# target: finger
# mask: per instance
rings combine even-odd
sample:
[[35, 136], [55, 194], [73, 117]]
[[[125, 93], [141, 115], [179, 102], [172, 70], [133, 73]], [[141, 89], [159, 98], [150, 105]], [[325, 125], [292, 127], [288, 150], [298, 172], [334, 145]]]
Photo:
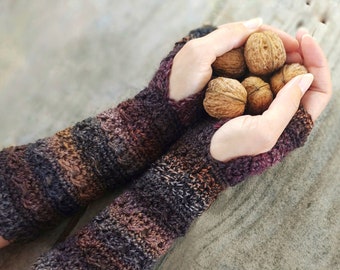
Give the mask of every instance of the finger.
[[324, 109], [328, 103], [331, 97], [332, 93], [332, 85], [331, 81], [330, 72], [327, 60], [321, 48], [314, 39], [314, 38], [307, 34], [304, 34], [301, 38], [301, 49], [304, 60], [304, 64], [310, 73], [311, 73], [316, 77], [310, 89], [302, 99], [302, 103], [305, 109], [311, 114], [313, 121], [315, 121]]
[[257, 31], [262, 23], [262, 18], [257, 18], [248, 21], [235, 23], [225, 24], [218, 27], [218, 29], [205, 36], [200, 39], [200, 42], [204, 42], [207, 45], [211, 46], [213, 48], [215, 56], [217, 57], [235, 48], [237, 48], [243, 45], [248, 37], [251, 33]]
[[301, 43], [300, 41], [302, 55], [304, 59], [304, 63], [307, 68], [316, 68], [321, 70], [319, 71], [323, 70], [323, 72], [328, 72], [328, 65], [327, 60], [321, 48], [312, 36], [308, 34], [304, 34], [301, 38]]
[[298, 41], [299, 45], [298, 51], [297, 51], [300, 55], [303, 62], [303, 58], [301, 48], [301, 41], [303, 36], [307, 34], [308, 34], [308, 30], [305, 28], [299, 28], [296, 34], [296, 40]]
[[308, 34], [308, 30], [307, 29], [302, 27], [303, 28], [299, 28], [296, 34], [296, 38], [299, 43], [300, 44], [301, 44], [302, 38], [304, 35]]
[[299, 45], [299, 47], [295, 50], [287, 53], [287, 58], [286, 63], [290, 64], [293, 63], [298, 63], [303, 64], [303, 59], [300, 45], [302, 36], [308, 33], [308, 30], [304, 28], [300, 28], [297, 32], [296, 37], [296, 39]]
[[303, 64], [303, 60], [301, 54], [298, 52], [289, 52], [291, 53], [287, 53], [286, 62], [287, 64], [298, 63]]
[[285, 49], [287, 53], [297, 51], [299, 47], [299, 43], [298, 42], [295, 38], [291, 36], [287, 33], [272, 26], [266, 25], [261, 25], [261, 30], [270, 30], [278, 34], [282, 41], [284, 45]]
[[312, 83], [314, 76], [310, 73], [302, 75], [297, 76], [290, 81], [282, 88], [273, 101], [267, 111], [264, 112], [262, 116], [265, 122], [270, 123], [271, 127], [274, 132], [273, 136], [278, 138], [286, 127], [296, 112], [299, 107], [300, 101], [303, 95], [308, 89]]

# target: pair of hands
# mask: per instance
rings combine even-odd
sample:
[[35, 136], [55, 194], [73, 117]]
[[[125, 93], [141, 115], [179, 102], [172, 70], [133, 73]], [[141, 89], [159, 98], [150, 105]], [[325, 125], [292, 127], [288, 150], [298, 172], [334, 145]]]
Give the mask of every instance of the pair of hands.
[[308, 34], [307, 30], [299, 29], [294, 39], [286, 33], [267, 25], [262, 25], [262, 19], [253, 19], [248, 21], [220, 25], [218, 29], [203, 37], [189, 41], [175, 56], [170, 76], [170, 88], [169, 92], [170, 98], [178, 101], [203, 90], [210, 79], [212, 74], [211, 64], [215, 61], [216, 57], [220, 56], [226, 52], [243, 45], [250, 34], [257, 31], [266, 30], [275, 31], [283, 41], [287, 55], [287, 63], [299, 63], [304, 65], [310, 73], [293, 78], [278, 94], [268, 109], [261, 115], [253, 116], [245, 115], [232, 119], [219, 128], [211, 140], [210, 151], [213, 158], [225, 162], [237, 157], [247, 155], [255, 155], [269, 151], [273, 147], [301, 104], [311, 116], [313, 121], [317, 119], [330, 100], [332, 88], [329, 68], [324, 53], [313, 37]]

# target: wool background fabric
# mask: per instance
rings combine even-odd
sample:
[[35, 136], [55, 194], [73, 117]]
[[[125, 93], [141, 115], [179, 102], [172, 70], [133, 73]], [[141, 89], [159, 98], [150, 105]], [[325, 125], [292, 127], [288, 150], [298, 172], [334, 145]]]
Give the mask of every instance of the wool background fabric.
[[[330, 63], [334, 88], [333, 99], [317, 123], [306, 145], [294, 152], [282, 162], [258, 177], [254, 177], [222, 193], [217, 200], [190, 228], [188, 232], [159, 263], [158, 269], [337, 269], [339, 264], [339, 188], [340, 141], [339, 66], [339, 49], [337, 43], [340, 34], [338, 1], [333, 0], [319, 1], [292, 1], [262, 0], [242, 2], [233, 0], [145, 1], [76, 1], [50, 2], [35, 0], [28, 6], [26, 2], [5, 0], [1, 2], [0, 31], [0, 113], [0, 143], [1, 147], [26, 143], [42, 137], [49, 136], [62, 129], [135, 95], [150, 80], [160, 61], [170, 50], [174, 42], [191, 30], [205, 23], [217, 24], [262, 16], [266, 22], [294, 34], [298, 27], [303, 26], [308, 28], [324, 49]], [[0, 251], [0, 269], [27, 269], [40, 253], [50, 248], [65, 228], [65, 222], [55, 230], [45, 234], [35, 241], [25, 245], [14, 245]], [[84, 224], [113, 198], [108, 196], [89, 207], [75, 230]]]

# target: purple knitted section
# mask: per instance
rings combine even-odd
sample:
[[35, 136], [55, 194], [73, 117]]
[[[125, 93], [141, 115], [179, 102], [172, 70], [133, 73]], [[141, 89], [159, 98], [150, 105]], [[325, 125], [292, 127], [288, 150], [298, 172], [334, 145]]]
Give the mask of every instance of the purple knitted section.
[[162, 60], [159, 69], [147, 87], [133, 98], [123, 102], [115, 108], [111, 108], [95, 116], [84, 120], [71, 127], [59, 132], [51, 137], [39, 140], [31, 144], [3, 149], [0, 153], [0, 235], [11, 241], [26, 240], [35, 237], [42, 228], [53, 226], [62, 218], [74, 214], [81, 207], [103, 194], [106, 189], [111, 190], [129, 181], [133, 177], [139, 174], [167, 150], [172, 143], [182, 134], [186, 127], [196, 120], [202, 107], [200, 103], [201, 96], [197, 95], [176, 103], [168, 98], [169, 86], [169, 77], [174, 56], [190, 38], [197, 37], [213, 31], [215, 27], [208, 27], [194, 32], [190, 37], [178, 42], [166, 58]]
[[279, 138], [278, 141], [271, 151], [253, 157], [249, 156], [238, 158], [228, 163], [226, 167], [226, 180], [231, 187], [244, 180], [245, 176], [250, 175], [259, 174], [269, 167], [279, 162], [290, 152], [296, 148], [302, 146], [309, 134], [313, 126], [313, 123], [310, 117], [307, 117], [307, 113], [301, 107], [295, 115], [285, 130]]
[[167, 252], [177, 237], [184, 235], [194, 219], [201, 215], [211, 204], [222, 190], [243, 180], [248, 176], [256, 173], [260, 173], [280, 160], [295, 148], [304, 144], [312, 128], [312, 122], [310, 117], [303, 109], [299, 109], [273, 149], [267, 153], [252, 157], [242, 157], [226, 163], [218, 162], [211, 158], [209, 152], [210, 140], [216, 130], [216, 121], [209, 119], [192, 128], [173, 145], [169, 152], [152, 165], [149, 170], [140, 177], [130, 189], [121, 195], [110, 205], [103, 210], [92, 222], [66, 241], [39, 258], [34, 269], [68, 269], [76, 265], [77, 269], [151, 269], [156, 260]]

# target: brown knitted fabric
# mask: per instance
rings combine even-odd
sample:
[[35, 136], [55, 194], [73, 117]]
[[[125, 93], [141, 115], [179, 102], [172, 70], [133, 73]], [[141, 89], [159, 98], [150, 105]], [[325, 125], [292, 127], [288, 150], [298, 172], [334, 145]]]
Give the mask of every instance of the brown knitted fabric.
[[147, 87], [133, 98], [123, 102], [115, 108], [111, 108], [94, 117], [86, 119], [48, 138], [41, 139], [31, 144], [3, 149], [0, 153], [0, 235], [9, 241], [27, 240], [35, 237], [41, 229], [52, 226], [63, 217], [72, 215], [80, 208], [99, 196], [107, 189], [111, 190], [120, 184], [125, 183], [135, 176], [139, 174], [166, 151], [171, 144], [181, 135], [187, 126], [194, 122], [199, 116], [202, 110], [202, 95], [198, 94], [178, 103], [168, 99], [169, 77], [174, 56], [189, 39], [207, 34], [216, 28], [206, 27], [191, 32], [189, 36], [177, 43], [167, 57], [163, 59], [158, 70]]
[[209, 154], [210, 141], [219, 123], [212, 119], [208, 119], [190, 129], [165, 155], [152, 165], [150, 169], [139, 178], [131, 188], [117, 198], [86, 226], [73, 236], [39, 258], [33, 269], [151, 269], [155, 261], [169, 249], [177, 237], [183, 236], [194, 219], [210, 206], [220, 192], [230, 185], [235, 185], [250, 175], [259, 173], [283, 159], [289, 152], [305, 143], [312, 128], [312, 121], [310, 117], [303, 109], [299, 109], [271, 151], [253, 157], [249, 156], [238, 158], [226, 163], [217, 162]]

